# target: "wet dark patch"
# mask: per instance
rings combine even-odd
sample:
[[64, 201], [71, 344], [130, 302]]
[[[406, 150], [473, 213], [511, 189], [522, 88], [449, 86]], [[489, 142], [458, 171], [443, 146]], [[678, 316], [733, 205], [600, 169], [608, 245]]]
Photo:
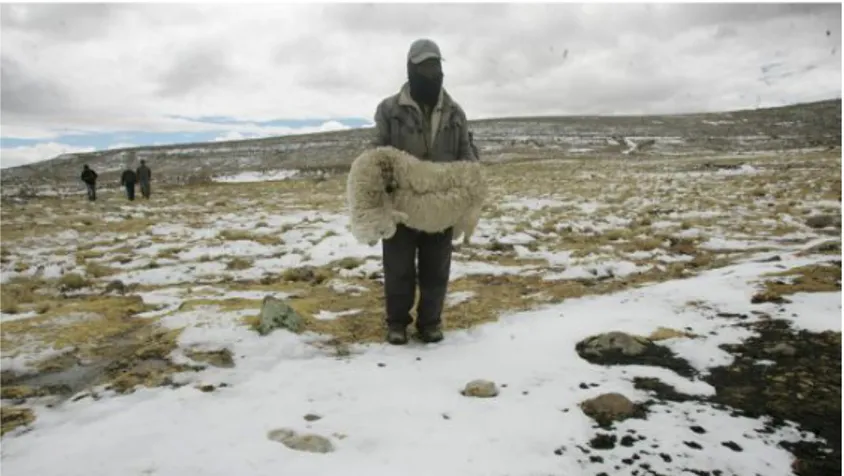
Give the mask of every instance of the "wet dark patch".
[[643, 365], [661, 367], [671, 370], [680, 375], [689, 378], [696, 376], [697, 372], [686, 360], [679, 357], [670, 350], [660, 345], [649, 342], [645, 344], [645, 350], [637, 355], [626, 355], [620, 350], [603, 351], [598, 355], [585, 353], [586, 345], [583, 341], [577, 344], [575, 348], [580, 357], [591, 363], [599, 365]]
[[605, 450], [614, 448], [617, 440], [616, 436], [612, 434], [603, 433], [599, 433], [589, 441], [589, 446], [594, 449], [599, 450]]
[[[787, 421], [796, 423], [802, 431], [814, 433], [827, 443], [803, 441], [795, 443], [781, 442], [780, 445], [795, 456], [794, 472], [798, 476], [822, 476], [841, 473], [841, 333], [828, 331], [820, 333], [793, 330], [787, 320], [768, 319], [749, 324], [739, 324], [759, 334], [739, 344], [725, 345], [720, 347], [734, 357], [732, 365], [713, 368], [704, 380], [716, 389], [715, 396], [703, 397], [683, 394], [655, 378], [636, 378], [633, 383], [636, 388], [652, 392], [656, 398], [646, 403], [652, 405], [662, 401], [686, 402], [695, 401], [731, 411], [732, 415], [753, 418], [770, 417], [765, 429], [759, 432], [769, 434], [786, 425]], [[742, 451], [741, 447], [733, 441], [721, 443], [734, 451]], [[758, 360], [773, 361], [773, 365], [759, 365]], [[661, 457], [668, 462], [670, 457], [663, 453]]]
[[[735, 408], [743, 415], [754, 418], [766, 415], [773, 417], [772, 427], [782, 426], [786, 420], [796, 422], [802, 430], [811, 432], [826, 440], [827, 444], [803, 442], [796, 444], [782, 443], [796, 456], [795, 473], [799, 476], [817, 476], [841, 473], [841, 334], [834, 332], [813, 333], [805, 331], [794, 332], [787, 321], [769, 320], [747, 326], [760, 334], [739, 345], [726, 348], [736, 359], [730, 366], [715, 368], [705, 380], [718, 390], [712, 400]], [[763, 359], [775, 361], [771, 366], [759, 366], [754, 361]], [[795, 352], [772, 352], [771, 350], [785, 345]]]

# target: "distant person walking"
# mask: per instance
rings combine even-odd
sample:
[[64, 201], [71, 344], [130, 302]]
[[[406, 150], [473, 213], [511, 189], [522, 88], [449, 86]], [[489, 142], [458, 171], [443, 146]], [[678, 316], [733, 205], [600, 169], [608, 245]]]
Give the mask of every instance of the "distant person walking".
[[87, 193], [89, 201], [96, 201], [96, 181], [98, 176], [97, 173], [86, 164], [84, 164], [80, 179], [86, 184], [87, 189]]
[[127, 168], [122, 174], [121, 179], [121, 185], [125, 187], [126, 191], [127, 197], [130, 201], [134, 201], [135, 195], [135, 184], [137, 180], [137, 176], [135, 172], [131, 169]]
[[151, 178], [151, 170], [146, 164], [145, 160], [141, 160], [140, 165], [137, 169], [136, 173], [142, 195], [145, 199], [149, 199], [151, 192], [150, 184]]

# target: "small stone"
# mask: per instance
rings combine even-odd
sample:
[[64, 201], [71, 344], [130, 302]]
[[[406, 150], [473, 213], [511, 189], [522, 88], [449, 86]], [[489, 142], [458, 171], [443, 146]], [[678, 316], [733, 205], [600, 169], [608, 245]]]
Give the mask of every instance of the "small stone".
[[108, 283], [104, 291], [105, 294], [112, 292], [115, 292], [121, 294], [125, 294], [127, 290], [126, 285], [120, 280], [113, 280]]
[[671, 456], [665, 453], [660, 453], [659, 455], [663, 460], [664, 462], [668, 463], [672, 462], [672, 460]]
[[200, 391], [207, 393], [213, 392], [216, 389], [214, 385], [208, 384], [204, 384], [197, 387]]
[[635, 438], [629, 435], [626, 435], [622, 437], [620, 441], [620, 445], [626, 447], [631, 447], [635, 444], [636, 440]]
[[601, 456], [595, 455], [591, 456], [590, 456], [589, 460], [593, 463], [602, 463], [605, 461], [604, 460]]
[[583, 382], [579, 384], [579, 388], [582, 389], [587, 389], [590, 387], [584, 382]]
[[305, 420], [310, 422], [315, 421], [322, 419], [322, 416], [314, 414], [306, 414], [304, 417]]
[[263, 299], [257, 331], [262, 335], [266, 335], [278, 328], [284, 328], [296, 333], [300, 332], [303, 329], [304, 321], [300, 315], [284, 301], [268, 295]]
[[639, 411], [635, 404], [626, 397], [618, 393], [607, 393], [591, 399], [586, 400], [579, 405], [586, 415], [592, 418], [601, 425], [606, 425], [612, 422], [624, 420], [633, 416]]
[[316, 453], [327, 453], [335, 450], [330, 440], [322, 436], [314, 434], [298, 434], [292, 430], [283, 428], [270, 431], [267, 436], [270, 440], [279, 442], [283, 444], [287, 447], [295, 450]]
[[702, 434], [706, 433], [706, 430], [703, 428], [699, 426], [691, 426], [690, 429], [694, 432], [698, 434]]
[[462, 392], [463, 395], [468, 397], [489, 398], [497, 396], [499, 392], [494, 382], [478, 379], [480, 380], [474, 380], [466, 384]]
[[385, 365], [387, 364], [379, 362], [377, 365], [377, 366], [382, 368], [387, 366]]
[[814, 229], [819, 229], [828, 227], [833, 226], [840, 226], [840, 218], [833, 215], [826, 214], [818, 215], [812, 216], [806, 219], [806, 225]]
[[734, 451], [738, 452], [742, 452], [743, 448], [736, 443], [732, 441], [728, 441], [726, 442], [722, 442], [721, 444], [726, 447]]
[[583, 346], [583, 353], [588, 355], [599, 356], [609, 352], [619, 351], [626, 356], [635, 356], [644, 353], [647, 349], [648, 340], [642, 337], [636, 336], [621, 332], [613, 331], [584, 339], [581, 343]]

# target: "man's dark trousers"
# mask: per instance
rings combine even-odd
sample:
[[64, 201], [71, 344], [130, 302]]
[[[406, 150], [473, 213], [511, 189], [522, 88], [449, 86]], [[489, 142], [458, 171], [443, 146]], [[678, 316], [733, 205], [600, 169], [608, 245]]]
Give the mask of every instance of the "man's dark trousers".
[[399, 224], [396, 233], [392, 238], [382, 241], [386, 304], [387, 324], [389, 328], [404, 329], [413, 321], [410, 315], [415, 299], [417, 281], [420, 289], [420, 298], [417, 308], [416, 329], [428, 329], [441, 324], [441, 316], [448, 285], [451, 263], [453, 230], [450, 228], [443, 232], [431, 234], [412, 229]]
[[140, 180], [140, 187], [142, 195], [144, 198], [149, 199], [150, 197], [151, 190], [150, 189], [150, 183], [151, 182], [142, 180], [141, 182]]
[[87, 192], [89, 201], [95, 201], [96, 199], [96, 187], [95, 183], [88, 182], [87, 184], [86, 182]]
[[127, 196], [130, 201], [133, 201], [135, 197], [135, 183], [133, 182], [126, 182], [125, 184]]

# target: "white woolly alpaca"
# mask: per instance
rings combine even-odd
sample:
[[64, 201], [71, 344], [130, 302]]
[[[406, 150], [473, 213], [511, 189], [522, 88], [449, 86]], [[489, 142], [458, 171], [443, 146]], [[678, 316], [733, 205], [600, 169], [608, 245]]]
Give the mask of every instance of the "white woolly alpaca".
[[391, 238], [395, 234], [397, 222], [421, 231], [435, 233], [453, 227], [453, 239], [463, 238], [463, 243], [468, 244], [480, 218], [481, 211], [488, 191], [481, 163], [465, 161], [445, 162], [424, 161], [394, 147], [378, 147], [364, 152], [353, 161], [347, 180], [347, 193], [352, 235], [361, 242], [373, 245], [379, 240]]

